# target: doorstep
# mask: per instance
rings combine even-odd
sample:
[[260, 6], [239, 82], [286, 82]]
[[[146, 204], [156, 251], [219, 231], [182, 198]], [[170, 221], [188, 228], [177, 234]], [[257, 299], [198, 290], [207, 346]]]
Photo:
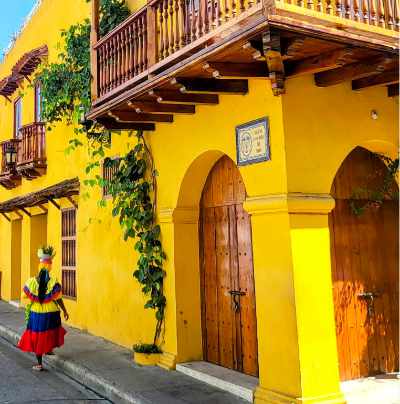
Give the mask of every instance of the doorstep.
[[196, 361], [192, 362], [182, 363], [176, 365], [176, 370], [184, 374], [237, 396], [249, 402], [253, 403], [254, 392], [259, 382], [258, 378], [251, 376], [226, 368], [204, 361]]

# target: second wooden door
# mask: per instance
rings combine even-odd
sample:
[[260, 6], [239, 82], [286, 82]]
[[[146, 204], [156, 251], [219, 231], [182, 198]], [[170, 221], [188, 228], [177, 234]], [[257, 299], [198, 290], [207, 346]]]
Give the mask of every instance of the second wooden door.
[[257, 343], [257, 333], [254, 283], [250, 218], [243, 208], [246, 191], [238, 169], [231, 159], [223, 157], [216, 164], [209, 175], [203, 191], [201, 203], [200, 238], [202, 305], [203, 350], [205, 360], [229, 368], [254, 376], [258, 376]]

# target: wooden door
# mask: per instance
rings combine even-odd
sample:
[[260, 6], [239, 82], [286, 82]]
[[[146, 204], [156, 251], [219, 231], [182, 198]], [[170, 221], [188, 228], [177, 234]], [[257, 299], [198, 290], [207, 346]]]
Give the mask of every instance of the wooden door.
[[254, 376], [258, 375], [256, 316], [250, 216], [242, 209], [246, 194], [244, 185], [238, 169], [232, 160], [224, 156], [215, 165], [209, 175], [204, 188], [201, 203], [200, 239], [203, 347], [204, 360]]
[[[350, 208], [350, 199], [356, 188], [376, 189], [382, 181], [387, 171], [386, 166], [377, 156], [362, 148], [356, 148], [346, 159], [337, 173], [332, 190], [336, 205], [330, 217], [332, 272], [336, 327], [340, 375], [342, 380], [354, 379], [375, 374], [398, 371], [399, 355], [398, 329], [399, 325], [398, 222], [398, 203], [394, 200], [386, 199], [381, 207], [370, 208], [357, 217]], [[356, 203], [365, 204], [364, 200]], [[398, 186], [393, 182], [393, 188]]]

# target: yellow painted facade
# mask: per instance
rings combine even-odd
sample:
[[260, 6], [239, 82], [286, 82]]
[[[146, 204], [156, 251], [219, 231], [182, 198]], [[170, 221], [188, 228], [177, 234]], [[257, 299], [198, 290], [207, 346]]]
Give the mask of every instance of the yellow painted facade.
[[[260, 384], [254, 401], [258, 403], [344, 403], [339, 384], [332, 292], [328, 214], [335, 204], [329, 195], [332, 182], [341, 163], [352, 149], [358, 145], [393, 156], [397, 153], [397, 99], [387, 97], [385, 86], [354, 92], [347, 83], [322, 89], [314, 86], [312, 75], [288, 80], [286, 95], [273, 97], [269, 81], [258, 79], [249, 80], [249, 94], [221, 96], [218, 106], [198, 106], [194, 116], [177, 116], [173, 124], [158, 124], [155, 132], [146, 134], [159, 172], [158, 219], [161, 225], [163, 246], [167, 254], [165, 290], [167, 302], [164, 354], [161, 362], [165, 368], [173, 368], [175, 363], [202, 359], [198, 223], [200, 198], [206, 178], [215, 162], [224, 154], [236, 161], [235, 126], [268, 115], [270, 123], [271, 161], [239, 167], [248, 193], [245, 208], [251, 214], [257, 313]], [[127, 347], [139, 342], [151, 342], [154, 329], [154, 313], [143, 309], [145, 299], [132, 275], [136, 259], [132, 244], [123, 241], [118, 221], [111, 217], [111, 207], [101, 208], [96, 204], [101, 196], [100, 190], [89, 190], [91, 198], [86, 198], [84, 167], [88, 161], [85, 147], [67, 156], [64, 151], [73, 135], [73, 128], [62, 123], [46, 135], [48, 173], [11, 190], [0, 189], [0, 202], [41, 189], [79, 175], [81, 182], [81, 195], [75, 198], [78, 204], [77, 265], [77, 300], [65, 300], [70, 316], [69, 324]], [[0, 251], [1, 297], [5, 300], [19, 300], [22, 283], [37, 269], [36, 249], [45, 242], [61, 249], [61, 212], [49, 203], [47, 215], [39, 208], [30, 208], [31, 218], [24, 213], [12, 213], [10, 222], [0, 216]], [[7, 76], [12, 67], [25, 52], [45, 44], [49, 46], [49, 61], [55, 61], [61, 29], [90, 16], [89, 6], [85, 0], [74, 0], [74, 7], [60, 6], [60, 1], [44, 0], [0, 66], [0, 78]], [[0, 141], [13, 137], [13, 103], [0, 99]], [[25, 80], [23, 90], [23, 125], [34, 121], [34, 91]], [[113, 137], [109, 156], [123, 155], [132, 145], [134, 141], [124, 133]], [[58, 253], [52, 270], [61, 277], [61, 262]], [[60, 207], [71, 207], [71, 201], [62, 198]], [[378, 111], [378, 120], [371, 119], [371, 110]], [[130, 7], [137, 8], [133, 0]]]

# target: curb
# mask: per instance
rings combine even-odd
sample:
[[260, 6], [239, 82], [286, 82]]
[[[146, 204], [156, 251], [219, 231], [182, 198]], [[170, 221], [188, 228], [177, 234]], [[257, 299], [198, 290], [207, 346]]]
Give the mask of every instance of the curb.
[[[72, 379], [103, 397], [115, 403], [148, 404], [148, 401], [131, 393], [123, 391], [116, 385], [101, 377], [93, 373], [87, 368], [72, 361], [62, 359], [56, 355], [48, 357], [44, 357], [43, 362], [52, 368], [60, 371]], [[20, 334], [0, 324], [0, 337], [2, 337], [10, 343], [16, 345], [20, 338]]]

